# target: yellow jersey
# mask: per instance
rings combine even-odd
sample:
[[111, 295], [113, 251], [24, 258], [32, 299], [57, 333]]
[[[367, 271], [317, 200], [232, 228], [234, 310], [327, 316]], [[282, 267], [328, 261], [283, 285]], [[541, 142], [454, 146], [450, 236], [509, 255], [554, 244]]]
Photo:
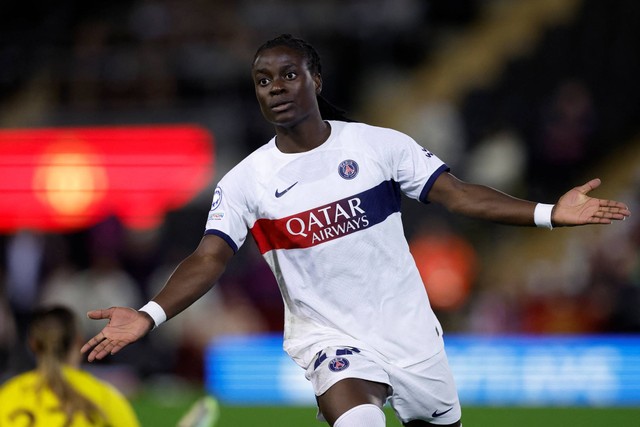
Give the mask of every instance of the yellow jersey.
[[74, 415], [70, 424], [66, 424], [66, 416], [60, 408], [58, 397], [51, 391], [45, 388], [40, 394], [37, 390], [41, 375], [35, 371], [27, 372], [8, 380], [0, 389], [0, 427], [139, 427], [139, 422], [135, 413], [127, 399], [113, 386], [84, 371], [65, 366], [63, 370], [63, 374], [72, 387], [95, 404], [107, 418], [107, 423], [100, 419], [99, 424], [91, 423], [84, 415], [79, 413]]

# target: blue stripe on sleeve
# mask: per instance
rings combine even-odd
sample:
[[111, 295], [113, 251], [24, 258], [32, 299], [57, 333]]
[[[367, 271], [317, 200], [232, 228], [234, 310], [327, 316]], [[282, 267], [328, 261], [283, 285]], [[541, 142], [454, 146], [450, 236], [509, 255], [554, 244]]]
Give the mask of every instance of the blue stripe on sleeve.
[[205, 231], [205, 235], [215, 235], [221, 238], [230, 246], [234, 253], [234, 254], [238, 251], [238, 247], [231, 237], [229, 236], [225, 233], [219, 230], [214, 229], [210, 229]]
[[421, 192], [419, 197], [419, 201], [426, 204], [431, 203], [427, 199], [428, 194], [436, 180], [442, 173], [450, 171], [450, 168], [445, 164], [443, 164], [433, 173], [426, 183]]

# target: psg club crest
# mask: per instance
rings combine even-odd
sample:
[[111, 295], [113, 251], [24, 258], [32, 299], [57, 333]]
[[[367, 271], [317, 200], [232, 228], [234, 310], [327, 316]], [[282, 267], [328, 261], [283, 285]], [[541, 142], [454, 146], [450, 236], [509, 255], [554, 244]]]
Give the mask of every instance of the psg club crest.
[[329, 362], [329, 369], [334, 372], [338, 372], [347, 369], [349, 366], [349, 362], [346, 358], [340, 357], [336, 357]]
[[359, 167], [356, 161], [349, 159], [343, 161], [339, 164], [338, 171], [341, 177], [345, 179], [350, 180], [356, 177], [359, 171]]

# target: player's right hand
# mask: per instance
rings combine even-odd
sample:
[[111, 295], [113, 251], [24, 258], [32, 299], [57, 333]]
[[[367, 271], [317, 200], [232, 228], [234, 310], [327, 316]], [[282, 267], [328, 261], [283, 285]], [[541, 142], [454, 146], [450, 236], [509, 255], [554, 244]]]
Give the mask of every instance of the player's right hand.
[[105, 319], [109, 320], [108, 324], [96, 335], [92, 338], [80, 349], [83, 354], [91, 350], [87, 358], [89, 362], [102, 359], [108, 355], [116, 353], [127, 345], [136, 341], [148, 333], [153, 327], [153, 320], [145, 313], [126, 307], [110, 307], [112, 308], [95, 310], [87, 312], [88, 317], [95, 320]]

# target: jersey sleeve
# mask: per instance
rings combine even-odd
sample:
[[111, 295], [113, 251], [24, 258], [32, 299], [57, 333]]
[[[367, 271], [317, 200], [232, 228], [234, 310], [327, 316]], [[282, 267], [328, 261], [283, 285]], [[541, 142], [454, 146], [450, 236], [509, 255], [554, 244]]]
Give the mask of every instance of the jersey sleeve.
[[390, 156], [394, 164], [392, 165], [396, 174], [395, 178], [404, 194], [411, 198], [416, 199], [424, 203], [429, 203], [428, 198], [428, 194], [436, 180], [441, 174], [450, 170], [447, 164], [426, 148], [421, 146], [412, 138], [404, 134], [397, 132], [392, 132], [394, 144], [391, 144], [387, 147], [393, 151]]
[[248, 232], [248, 219], [249, 213], [245, 196], [246, 192], [239, 184], [240, 180], [235, 179], [230, 171], [219, 183], [214, 192], [211, 207], [208, 213], [205, 229], [205, 234], [209, 234], [216, 235], [226, 241], [235, 253], [242, 245], [246, 239]]

